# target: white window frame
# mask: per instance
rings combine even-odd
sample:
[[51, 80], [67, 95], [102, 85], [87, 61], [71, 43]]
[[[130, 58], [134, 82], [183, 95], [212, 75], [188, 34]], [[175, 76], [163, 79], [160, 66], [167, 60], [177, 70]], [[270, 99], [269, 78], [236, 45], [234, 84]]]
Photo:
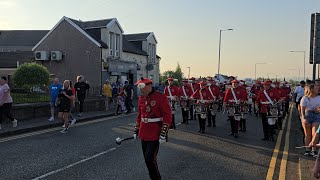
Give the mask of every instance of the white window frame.
[[120, 55], [120, 34], [115, 34], [115, 57], [119, 57]]
[[110, 56], [114, 56], [114, 52], [113, 54], [114, 50], [114, 42], [113, 41], [114, 33], [110, 32], [109, 35], [109, 54]]

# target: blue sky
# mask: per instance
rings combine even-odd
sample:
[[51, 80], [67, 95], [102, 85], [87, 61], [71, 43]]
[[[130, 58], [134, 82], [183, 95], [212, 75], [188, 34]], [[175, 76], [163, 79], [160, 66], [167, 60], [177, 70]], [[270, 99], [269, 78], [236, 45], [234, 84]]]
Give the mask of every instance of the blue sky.
[[254, 77], [254, 69], [255, 63], [265, 62], [269, 64], [257, 65], [257, 76], [281, 77], [285, 76], [298, 78], [298, 73], [300, 68], [300, 76], [303, 77], [303, 53], [290, 53], [289, 50], [299, 50], [306, 51], [306, 77], [311, 77], [311, 65], [308, 64], [309, 58], [310, 14], [316, 12], [320, 12], [320, 0], [314, 0], [203, 0], [195, 1], [173, 0], [56, 0], [0, 0], [0, 29], [50, 29], [60, 20], [62, 16], [66, 16], [84, 21], [116, 17], [126, 33], [149, 32], [154, 32], [158, 40], [158, 55], [162, 56], [161, 65], [161, 72], [175, 68], [179, 61], [186, 76], [188, 71], [186, 67], [191, 66], [191, 76], [205, 76], [217, 73], [219, 30], [233, 27], [234, 31], [227, 31], [222, 33], [221, 63], [221, 74], [235, 75], [241, 78], [248, 77]]

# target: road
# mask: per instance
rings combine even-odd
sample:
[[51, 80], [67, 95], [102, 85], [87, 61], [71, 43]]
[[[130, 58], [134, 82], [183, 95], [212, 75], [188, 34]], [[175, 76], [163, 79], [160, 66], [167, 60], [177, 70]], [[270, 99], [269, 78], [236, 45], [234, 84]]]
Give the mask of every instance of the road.
[[[60, 128], [51, 129], [0, 139], [0, 179], [107, 179], [140, 180], [149, 178], [143, 158], [139, 140], [123, 142], [119, 147], [115, 142], [116, 137], [127, 137], [132, 135], [136, 114], [131, 115], [105, 118], [77, 124], [66, 134], [60, 134]], [[282, 165], [284, 156], [274, 152], [285, 150], [285, 136], [288, 129], [286, 125], [283, 131], [281, 138], [277, 139], [282, 142], [260, 141], [263, 136], [260, 117], [249, 116], [247, 122], [247, 132], [239, 134], [238, 140], [229, 135], [229, 123], [225, 114], [219, 113], [217, 117], [217, 127], [206, 127], [206, 134], [199, 134], [197, 121], [189, 121], [189, 124], [179, 124], [176, 130], [169, 130], [169, 142], [159, 146], [158, 165], [163, 179], [209, 180], [214, 179], [238, 180], [263, 179], [278, 179], [280, 172], [280, 161]], [[287, 167], [291, 169], [290, 173], [283, 172], [289, 177], [296, 177], [296, 164], [289, 154]], [[177, 124], [181, 118], [180, 111], [176, 111]], [[278, 150], [274, 148], [278, 142], [279, 146]], [[289, 115], [286, 122], [289, 122]]]

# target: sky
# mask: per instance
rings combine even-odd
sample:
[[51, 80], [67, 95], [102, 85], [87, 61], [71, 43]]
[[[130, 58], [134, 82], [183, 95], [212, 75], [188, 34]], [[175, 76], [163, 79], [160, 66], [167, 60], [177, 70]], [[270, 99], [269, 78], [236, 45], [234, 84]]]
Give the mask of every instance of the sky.
[[320, 12], [320, 0], [314, 0], [200, 0], [196, 1], [178, 0], [57, 0], [0, 0], [0, 30], [50, 30], [64, 16], [85, 21], [116, 17], [126, 34], [145, 32], [153, 32], [158, 40], [157, 53], [161, 58], [160, 71], [174, 70], [179, 63], [186, 77], [188, 76], [188, 67], [190, 67], [190, 77], [210, 76], [218, 73], [219, 31], [230, 28], [234, 31], [222, 31], [221, 42], [220, 74], [239, 76], [239, 78], [255, 78], [255, 63], [267, 63], [256, 65], [256, 77], [284, 78], [282, 77], [298, 79], [303, 79], [304, 61], [303, 53], [293, 53], [289, 51], [305, 51], [306, 77], [312, 77], [312, 67], [309, 63], [310, 31], [311, 13]]

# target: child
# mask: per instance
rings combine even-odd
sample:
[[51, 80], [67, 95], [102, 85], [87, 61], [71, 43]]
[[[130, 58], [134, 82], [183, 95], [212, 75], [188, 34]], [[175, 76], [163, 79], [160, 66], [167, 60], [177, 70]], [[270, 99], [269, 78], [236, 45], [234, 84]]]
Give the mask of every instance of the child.
[[125, 96], [124, 92], [121, 92], [121, 93], [117, 95], [116, 100], [117, 106], [117, 110], [115, 115], [118, 115], [118, 113], [120, 109], [122, 113], [126, 113], [127, 111], [125, 104]]

